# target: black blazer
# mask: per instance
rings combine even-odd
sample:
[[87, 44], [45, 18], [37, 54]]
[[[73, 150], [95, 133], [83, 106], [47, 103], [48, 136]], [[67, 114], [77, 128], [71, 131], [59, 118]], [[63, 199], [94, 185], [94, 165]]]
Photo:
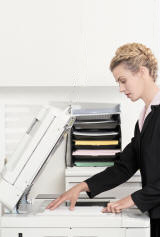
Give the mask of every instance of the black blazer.
[[140, 133], [138, 122], [136, 123], [134, 132], [134, 136], [129, 144], [125, 147], [123, 151], [116, 154], [114, 166], [106, 168], [105, 170], [99, 173], [84, 181], [88, 184], [90, 191], [86, 194], [91, 198], [102, 192], [109, 190], [125, 182], [139, 169], [141, 174], [142, 180], [142, 189], [139, 190], [131, 194], [131, 196], [136, 206], [143, 212], [148, 211], [150, 217], [155, 219], [160, 218], [160, 105], [151, 105], [151, 112], [147, 116], [144, 122], [143, 127]]

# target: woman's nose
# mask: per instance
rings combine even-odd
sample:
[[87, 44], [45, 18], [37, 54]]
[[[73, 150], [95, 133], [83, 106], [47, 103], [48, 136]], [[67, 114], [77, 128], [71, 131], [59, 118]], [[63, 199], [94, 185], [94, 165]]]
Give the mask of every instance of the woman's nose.
[[125, 91], [125, 87], [123, 85], [119, 85], [119, 88], [120, 92], [124, 92]]

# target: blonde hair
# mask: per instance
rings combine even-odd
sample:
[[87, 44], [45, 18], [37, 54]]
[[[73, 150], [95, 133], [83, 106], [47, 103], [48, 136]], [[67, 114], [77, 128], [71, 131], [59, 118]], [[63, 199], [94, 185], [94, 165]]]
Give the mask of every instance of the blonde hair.
[[129, 43], [124, 45], [123, 45], [116, 50], [115, 55], [111, 61], [110, 66], [110, 70], [113, 71], [113, 69], [121, 63], [123, 63], [127, 68], [133, 72], [138, 72], [140, 66], [144, 66], [147, 68], [148, 68], [150, 76], [152, 77], [155, 82], [157, 77], [158, 65], [157, 60], [152, 52], [150, 48], [148, 48], [144, 45], [139, 43]]

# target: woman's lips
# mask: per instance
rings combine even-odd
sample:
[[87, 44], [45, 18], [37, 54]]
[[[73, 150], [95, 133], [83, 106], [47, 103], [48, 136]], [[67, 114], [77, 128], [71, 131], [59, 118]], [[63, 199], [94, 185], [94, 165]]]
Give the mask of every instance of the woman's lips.
[[131, 93], [129, 93], [128, 92], [127, 97], [130, 97]]

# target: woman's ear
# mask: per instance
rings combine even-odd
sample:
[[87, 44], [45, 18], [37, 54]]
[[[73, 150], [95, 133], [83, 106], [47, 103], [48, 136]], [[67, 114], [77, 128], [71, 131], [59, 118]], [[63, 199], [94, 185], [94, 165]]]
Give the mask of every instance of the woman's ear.
[[141, 75], [141, 77], [145, 78], [149, 76], [149, 72], [148, 68], [144, 66], [140, 66], [139, 71], [139, 72]]

